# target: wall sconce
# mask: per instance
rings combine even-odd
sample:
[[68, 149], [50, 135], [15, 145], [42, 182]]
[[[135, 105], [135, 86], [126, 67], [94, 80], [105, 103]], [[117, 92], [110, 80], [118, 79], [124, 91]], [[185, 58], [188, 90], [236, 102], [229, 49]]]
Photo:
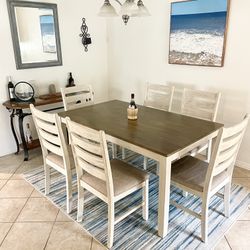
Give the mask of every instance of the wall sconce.
[[85, 52], [89, 51], [88, 50], [88, 45], [92, 43], [90, 35], [88, 32], [88, 26], [86, 24], [86, 19], [84, 18], [82, 18], [82, 23], [81, 28], [80, 28], [82, 33], [78, 36], [82, 37], [82, 43], [85, 49]]
[[[121, 6], [120, 15], [122, 15], [122, 18], [125, 24], [126, 25], [130, 17], [141, 17], [150, 16], [150, 14], [148, 10], [143, 3], [142, 0], [138, 0], [137, 4], [136, 5], [135, 0], [126, 0], [123, 5], [119, 0], [113, 0], [115, 1]], [[109, 0], [105, 0], [104, 3], [99, 12], [98, 15], [102, 17], [114, 17], [118, 16], [118, 15], [114, 7], [111, 5]]]

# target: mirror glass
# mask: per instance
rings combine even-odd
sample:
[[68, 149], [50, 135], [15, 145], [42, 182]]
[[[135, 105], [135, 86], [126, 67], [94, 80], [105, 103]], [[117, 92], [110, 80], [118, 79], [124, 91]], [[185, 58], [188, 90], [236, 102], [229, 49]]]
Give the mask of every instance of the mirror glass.
[[43, 67], [62, 65], [60, 42], [59, 33], [57, 13], [57, 6], [54, 4], [31, 2], [17, 1], [8, 0], [11, 27], [12, 31], [12, 36], [16, 60], [16, 64], [18, 69], [26, 68]]
[[15, 85], [14, 93], [16, 97], [20, 100], [25, 101], [27, 101], [33, 98], [34, 94], [34, 90], [32, 86], [29, 83], [25, 82], [20, 82]]

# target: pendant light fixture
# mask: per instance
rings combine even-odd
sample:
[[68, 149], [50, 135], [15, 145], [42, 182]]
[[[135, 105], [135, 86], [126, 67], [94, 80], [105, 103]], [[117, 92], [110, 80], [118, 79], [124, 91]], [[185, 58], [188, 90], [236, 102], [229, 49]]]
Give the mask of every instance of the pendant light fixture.
[[[130, 17], [141, 17], [150, 16], [150, 14], [148, 10], [145, 6], [142, 0], [138, 0], [138, 2], [136, 3], [137, 0], [125, 0], [124, 4], [123, 4], [118, 0], [113, 0], [116, 1], [121, 7], [119, 14], [122, 16], [123, 22], [124, 20], [125, 25], [127, 24]], [[104, 0], [104, 3], [101, 8], [98, 14], [99, 16], [104, 17], [114, 17], [118, 16], [118, 14], [115, 9], [111, 4], [109, 0]]]

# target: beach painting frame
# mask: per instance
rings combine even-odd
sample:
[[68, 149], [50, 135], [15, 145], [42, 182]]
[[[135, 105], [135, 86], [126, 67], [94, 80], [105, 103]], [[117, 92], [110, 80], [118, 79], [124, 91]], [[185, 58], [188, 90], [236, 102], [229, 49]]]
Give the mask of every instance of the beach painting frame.
[[228, 18], [229, 14], [230, 0], [183, 0], [176, 1], [172, 0], [171, 7], [171, 23], [169, 41], [169, 64], [173, 64], [192, 65], [201, 66], [222, 67], [224, 64]]

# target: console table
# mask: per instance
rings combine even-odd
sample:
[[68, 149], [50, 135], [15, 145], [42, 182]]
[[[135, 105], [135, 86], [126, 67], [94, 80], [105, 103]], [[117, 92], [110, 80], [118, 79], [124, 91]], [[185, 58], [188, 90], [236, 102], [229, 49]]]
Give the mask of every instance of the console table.
[[[28, 144], [25, 139], [25, 137], [23, 125], [23, 119], [27, 116], [32, 114], [30, 112], [26, 112], [23, 110], [28, 109], [31, 103], [35, 106], [40, 106], [52, 104], [62, 102], [62, 98], [60, 93], [55, 93], [57, 94], [50, 94], [41, 96], [38, 98], [34, 98], [36, 99], [32, 102], [27, 102], [7, 101], [2, 104], [5, 108], [11, 112], [10, 117], [10, 124], [11, 128], [16, 144], [17, 149], [16, 154], [18, 154], [20, 150], [20, 147], [17, 136], [14, 126], [14, 119], [16, 115], [18, 118], [18, 123], [22, 146], [24, 153], [24, 161], [28, 161], [29, 156], [28, 151], [30, 149], [36, 148], [40, 145], [38, 139], [33, 141], [31, 141], [33, 142]], [[62, 106], [58, 107], [44, 110], [45, 111], [50, 111], [60, 109], [64, 107]]]

